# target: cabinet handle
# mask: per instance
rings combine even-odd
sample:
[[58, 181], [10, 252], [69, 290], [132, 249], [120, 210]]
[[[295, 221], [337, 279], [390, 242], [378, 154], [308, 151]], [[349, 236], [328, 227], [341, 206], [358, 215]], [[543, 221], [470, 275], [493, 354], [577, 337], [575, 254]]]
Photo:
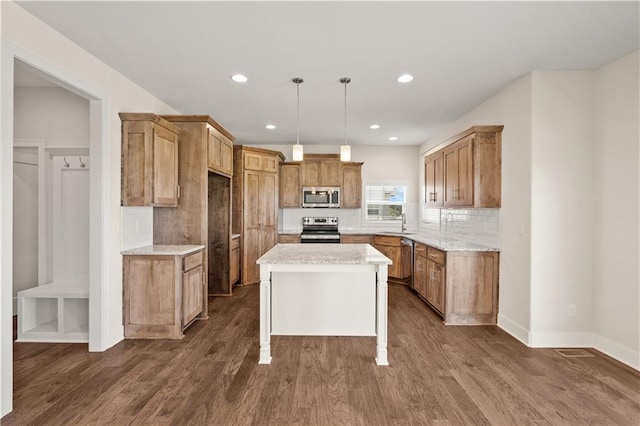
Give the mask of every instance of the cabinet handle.
[[458, 199], [456, 195], [458, 191], [458, 189], [452, 189], [452, 198], [453, 200], [457, 200]]

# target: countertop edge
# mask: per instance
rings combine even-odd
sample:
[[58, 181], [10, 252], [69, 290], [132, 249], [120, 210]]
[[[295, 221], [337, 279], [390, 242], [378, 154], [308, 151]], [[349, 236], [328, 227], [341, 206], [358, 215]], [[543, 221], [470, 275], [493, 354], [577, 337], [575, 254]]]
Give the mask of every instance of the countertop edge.
[[166, 256], [175, 255], [180, 255], [178, 256], [187, 255], [196, 252], [205, 248], [205, 245], [150, 245], [121, 251], [121, 255], [168, 255]]

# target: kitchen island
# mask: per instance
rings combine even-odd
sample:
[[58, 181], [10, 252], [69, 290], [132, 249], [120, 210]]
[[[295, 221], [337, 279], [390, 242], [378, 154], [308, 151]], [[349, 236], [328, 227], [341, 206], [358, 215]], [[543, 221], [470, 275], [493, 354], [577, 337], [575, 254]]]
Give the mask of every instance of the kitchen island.
[[369, 244], [278, 244], [256, 261], [260, 266], [260, 364], [271, 364], [270, 335], [331, 336], [376, 336], [376, 364], [388, 366], [387, 353], [387, 270], [392, 261]]

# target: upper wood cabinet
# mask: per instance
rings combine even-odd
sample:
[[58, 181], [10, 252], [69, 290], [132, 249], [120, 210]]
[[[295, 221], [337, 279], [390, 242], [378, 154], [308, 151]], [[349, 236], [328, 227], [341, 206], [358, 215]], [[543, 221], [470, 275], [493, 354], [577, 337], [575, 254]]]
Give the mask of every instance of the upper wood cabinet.
[[[302, 208], [302, 186], [309, 186], [315, 187], [322, 186], [336, 186], [341, 188], [341, 208], [361, 208], [362, 200], [362, 184], [361, 171], [363, 163], [359, 162], [341, 162], [338, 154], [307, 154], [304, 161], [282, 163], [280, 167], [280, 208]], [[258, 160], [252, 160], [256, 165]]]
[[342, 169], [339, 155], [331, 154], [306, 154], [301, 165], [301, 180], [302, 186], [342, 186]]
[[300, 171], [301, 166], [299, 162], [287, 162], [280, 165], [280, 190], [279, 199], [281, 208], [298, 208], [302, 207], [301, 202], [301, 191], [302, 193], [300, 182], [301, 182]]
[[208, 134], [208, 149], [207, 160], [208, 169], [217, 172], [226, 176], [231, 177], [233, 173], [233, 148], [232, 139], [231, 139], [216, 129], [209, 125], [207, 126]]
[[425, 202], [428, 207], [442, 207], [444, 198], [444, 177], [443, 173], [444, 167], [443, 160], [444, 162], [443, 152], [435, 152], [437, 153], [425, 157], [424, 165], [425, 169]]
[[342, 171], [341, 200], [341, 208], [361, 208], [362, 188], [361, 168], [364, 163], [344, 162], [342, 165]]
[[176, 207], [178, 203], [178, 137], [180, 129], [157, 115], [149, 113], [119, 113], [122, 123], [122, 172], [121, 205], [126, 206]]
[[496, 208], [501, 206], [501, 133], [504, 126], [474, 126], [454, 136], [447, 141], [449, 145], [425, 158], [425, 202], [428, 207], [463, 207]]

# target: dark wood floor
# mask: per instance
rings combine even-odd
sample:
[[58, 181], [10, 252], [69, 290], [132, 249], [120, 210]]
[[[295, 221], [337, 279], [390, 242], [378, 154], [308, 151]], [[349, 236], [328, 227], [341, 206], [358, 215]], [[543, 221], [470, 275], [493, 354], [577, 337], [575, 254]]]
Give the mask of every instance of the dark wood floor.
[[529, 349], [496, 327], [444, 327], [433, 313], [403, 285], [389, 285], [389, 367], [377, 367], [374, 362], [375, 337], [272, 337], [272, 365], [258, 365], [258, 286], [238, 288], [232, 298], [216, 298], [210, 302], [211, 319], [194, 324], [181, 341], [126, 340], [103, 353], [88, 353], [86, 345], [16, 343], [14, 349], [14, 411], [2, 419], [2, 425], [175, 424], [263, 425], [308, 424], [368, 425], [387, 424], [418, 425], [458, 425], [465, 424], [640, 425], [640, 373], [592, 350], [582, 351], [586, 357], [567, 358], [554, 349]]

